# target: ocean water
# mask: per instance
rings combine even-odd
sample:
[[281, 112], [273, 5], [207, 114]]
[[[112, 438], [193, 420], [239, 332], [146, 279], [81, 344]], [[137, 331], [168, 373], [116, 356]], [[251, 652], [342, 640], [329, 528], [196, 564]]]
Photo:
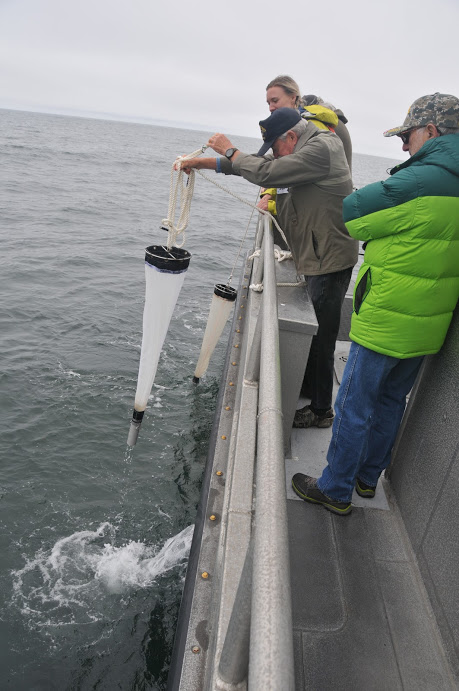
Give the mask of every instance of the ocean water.
[[[226, 282], [234, 265], [236, 287], [244, 253], [251, 247], [255, 223], [249, 208], [197, 176], [185, 248], [193, 255], [171, 323], [137, 445], [131, 450], [126, 445], [139, 363], [144, 292], [144, 247], [166, 241], [160, 222], [167, 214], [171, 165], [176, 156], [200, 148], [210, 133], [125, 123], [0, 110], [0, 211], [2, 299], [0, 329], [1, 378], [0, 557], [0, 669], [3, 688], [21, 690], [108, 689], [164, 689], [217, 393], [226, 345], [224, 335], [215, 352], [208, 371], [198, 387], [191, 384], [215, 282]], [[395, 161], [355, 154], [354, 180], [357, 187], [382, 178]], [[241, 179], [218, 176], [219, 182], [253, 203], [258, 190]], [[232, 141], [242, 150], [255, 151], [259, 142], [235, 136]]]

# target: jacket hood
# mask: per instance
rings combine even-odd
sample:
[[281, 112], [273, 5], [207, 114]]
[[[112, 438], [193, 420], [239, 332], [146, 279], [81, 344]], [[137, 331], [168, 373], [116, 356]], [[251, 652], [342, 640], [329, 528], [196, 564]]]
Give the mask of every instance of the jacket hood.
[[443, 168], [459, 178], [459, 134], [450, 134], [434, 138], [425, 142], [418, 152], [404, 162], [396, 166], [390, 170], [390, 176], [409, 166], [424, 165], [435, 165]]
[[344, 114], [341, 109], [337, 108], [335, 110], [336, 115], [337, 115], [339, 120], [344, 124], [348, 124], [348, 120]]

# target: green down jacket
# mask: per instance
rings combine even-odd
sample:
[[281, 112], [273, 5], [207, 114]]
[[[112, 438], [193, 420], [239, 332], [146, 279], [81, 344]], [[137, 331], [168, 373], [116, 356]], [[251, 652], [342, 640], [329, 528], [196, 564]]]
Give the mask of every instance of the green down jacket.
[[399, 358], [408, 358], [437, 352], [443, 344], [459, 295], [459, 135], [448, 135], [428, 140], [415, 155], [390, 171], [391, 178], [365, 187], [348, 196], [343, 202], [343, 216], [349, 235], [366, 243], [365, 256], [356, 281], [350, 336], [352, 340], [374, 351]]

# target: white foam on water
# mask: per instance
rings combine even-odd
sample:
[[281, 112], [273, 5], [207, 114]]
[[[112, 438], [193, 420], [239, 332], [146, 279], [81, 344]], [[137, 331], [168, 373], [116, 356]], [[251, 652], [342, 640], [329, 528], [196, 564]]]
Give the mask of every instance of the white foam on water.
[[81, 378], [81, 374], [74, 371], [70, 369], [65, 369], [61, 362], [58, 362], [58, 366], [60, 371], [64, 374], [69, 376], [73, 376], [79, 378]]
[[134, 590], [148, 587], [160, 576], [186, 561], [190, 550], [194, 526], [189, 526], [166, 542], [160, 550], [139, 541], [132, 541], [120, 546], [112, 545], [117, 528], [105, 521], [95, 530], [80, 531], [58, 540], [50, 550], [39, 550], [34, 557], [28, 560], [22, 569], [12, 572], [13, 582], [13, 602], [21, 611], [29, 625], [38, 627], [59, 626], [67, 624], [86, 624], [104, 620], [107, 608], [114, 594], [124, 595]]
[[125, 591], [127, 587], [143, 588], [149, 586], [158, 577], [181, 563], [188, 557], [193, 534], [194, 526], [189, 526], [177, 535], [167, 540], [160, 552], [155, 555], [153, 547], [148, 547], [144, 543], [132, 541], [124, 547], [117, 548], [110, 545], [104, 545], [104, 553], [97, 566], [96, 577], [104, 583], [109, 591], [117, 593]]

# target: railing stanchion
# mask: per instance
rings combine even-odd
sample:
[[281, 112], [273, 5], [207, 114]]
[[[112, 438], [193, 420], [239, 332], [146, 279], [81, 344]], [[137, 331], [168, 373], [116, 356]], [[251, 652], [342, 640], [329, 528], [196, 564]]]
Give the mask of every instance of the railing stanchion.
[[258, 229], [257, 234], [257, 239], [255, 245], [255, 251], [261, 250], [261, 255], [257, 258], [257, 262], [254, 268], [254, 271], [252, 275], [252, 284], [258, 285], [262, 283], [263, 279], [264, 264], [263, 259], [263, 252], [265, 232], [261, 232], [259, 228], [263, 228], [263, 222], [266, 218], [260, 216]]
[[255, 382], [259, 381], [260, 371], [261, 344], [262, 324], [262, 320], [263, 300], [262, 303], [255, 327], [247, 364], [245, 375], [245, 379], [250, 382]]
[[[249, 661], [249, 650], [252, 586], [253, 552], [253, 537], [248, 546], [245, 560], [228, 627], [218, 669], [218, 678], [227, 684], [237, 685], [247, 678]], [[217, 680], [217, 689], [220, 686]]]

